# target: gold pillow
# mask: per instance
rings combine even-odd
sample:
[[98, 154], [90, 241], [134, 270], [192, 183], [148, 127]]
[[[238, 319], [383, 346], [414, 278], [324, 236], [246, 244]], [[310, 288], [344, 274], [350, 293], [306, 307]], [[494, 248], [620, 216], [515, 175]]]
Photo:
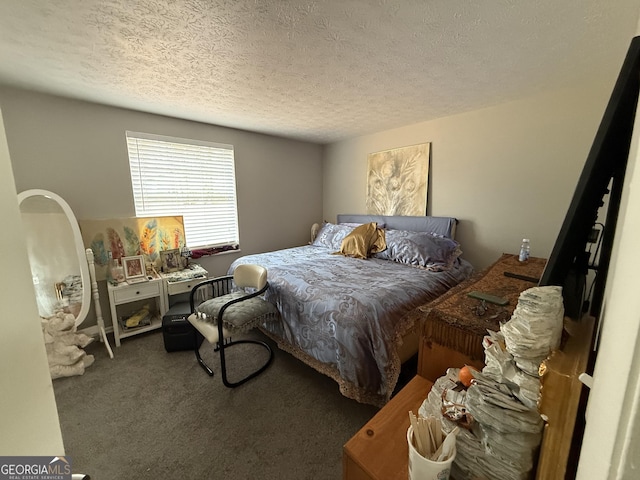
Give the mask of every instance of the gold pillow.
[[371, 254], [378, 253], [386, 249], [386, 244], [384, 230], [377, 228], [377, 222], [371, 222], [357, 227], [342, 240], [340, 251], [333, 253], [356, 258], [368, 258]]

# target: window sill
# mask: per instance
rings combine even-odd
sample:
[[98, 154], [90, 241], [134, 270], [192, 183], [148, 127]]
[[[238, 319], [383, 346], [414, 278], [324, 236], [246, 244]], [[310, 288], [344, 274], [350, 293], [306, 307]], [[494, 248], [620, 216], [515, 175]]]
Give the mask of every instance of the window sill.
[[239, 245], [231, 245], [227, 246], [207, 248], [195, 249], [191, 251], [191, 258], [196, 259], [204, 257], [214, 256], [222, 254], [232, 253], [236, 253], [241, 251]]

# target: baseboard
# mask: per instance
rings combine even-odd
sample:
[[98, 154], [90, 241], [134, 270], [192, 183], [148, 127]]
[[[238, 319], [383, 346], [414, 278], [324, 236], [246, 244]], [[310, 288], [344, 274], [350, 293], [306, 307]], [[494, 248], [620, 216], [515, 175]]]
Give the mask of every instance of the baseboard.
[[[77, 333], [82, 333], [89, 336], [97, 338], [101, 337], [100, 336], [99, 326], [95, 325], [93, 326], [87, 327], [83, 329], [79, 329]], [[108, 333], [113, 333], [113, 329], [110, 325], [109, 327], [105, 327], [105, 332]]]

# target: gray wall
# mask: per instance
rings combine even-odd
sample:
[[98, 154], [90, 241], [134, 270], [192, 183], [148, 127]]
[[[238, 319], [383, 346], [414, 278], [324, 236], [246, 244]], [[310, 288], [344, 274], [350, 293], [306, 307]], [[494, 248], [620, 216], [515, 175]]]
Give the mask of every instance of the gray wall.
[[533, 256], [548, 257], [551, 251], [616, 78], [612, 75], [610, 83], [588, 85], [550, 93], [494, 107], [350, 139], [326, 146], [324, 155], [323, 212], [325, 220], [334, 219], [337, 213], [365, 213], [367, 158], [369, 153], [431, 141], [431, 167], [428, 211], [430, 215], [454, 216], [459, 219], [458, 235], [465, 257], [478, 269], [486, 267], [504, 253], [517, 253], [523, 237], [531, 238]]
[[[135, 216], [125, 136], [127, 130], [231, 144], [235, 147], [236, 173], [241, 248], [246, 253], [293, 246], [307, 241], [310, 224], [321, 218], [322, 186], [322, 146], [199, 123], [5, 88], [0, 90], [0, 104], [4, 113], [7, 135], [17, 190], [41, 188], [53, 191], [63, 197], [70, 205], [79, 219], [99, 219]], [[225, 271], [226, 266], [213, 263]]]
[[[79, 219], [102, 219], [135, 216], [125, 136], [127, 130], [230, 144], [235, 147], [239, 226], [241, 252], [198, 259], [211, 276], [225, 275], [231, 262], [240, 255], [296, 246], [308, 242], [310, 226], [322, 218], [322, 146], [265, 135], [50, 96], [5, 87], [0, 89], [0, 106], [4, 115], [6, 132], [17, 192], [37, 187], [55, 192], [67, 201]], [[109, 324], [109, 310], [105, 285], [100, 285], [104, 318]], [[96, 323], [94, 318], [89, 318], [82, 328]]]

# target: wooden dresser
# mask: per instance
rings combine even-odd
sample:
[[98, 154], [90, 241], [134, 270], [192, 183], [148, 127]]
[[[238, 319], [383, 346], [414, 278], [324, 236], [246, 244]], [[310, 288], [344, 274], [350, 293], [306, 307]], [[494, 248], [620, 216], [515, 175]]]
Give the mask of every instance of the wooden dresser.
[[[481, 342], [484, 333], [479, 332], [469, 336], [474, 342], [461, 352], [454, 349], [452, 345], [440, 345], [431, 335], [434, 329], [422, 328], [420, 342], [418, 374], [343, 446], [343, 480], [405, 480], [408, 476], [408, 452], [406, 433], [409, 423], [408, 411], [417, 412], [436, 379], [443, 375], [448, 367], [460, 367], [468, 363], [483, 368], [482, 359], [475, 352], [475, 342]], [[536, 479], [565, 478], [572, 452], [580, 441], [580, 433], [576, 427], [580, 396], [583, 389], [578, 377], [586, 367], [594, 323], [592, 318], [578, 323], [566, 321], [567, 335], [562, 350], [554, 352], [544, 363], [544, 374], [542, 378], [542, 397], [539, 402], [540, 410], [548, 419], [545, 425]], [[467, 296], [468, 291], [479, 290], [509, 299], [509, 305], [493, 309], [493, 315], [501, 311], [506, 312], [496, 317], [500, 321], [504, 315], [509, 320], [520, 292], [536, 284], [504, 276], [504, 270], [532, 277], [541, 275], [545, 259], [532, 259], [528, 265], [518, 265], [516, 256], [504, 255], [496, 263], [466, 282], [433, 307], [421, 313], [438, 323], [446, 318], [451, 319], [466, 317], [468, 304], [472, 299]], [[436, 339], [446, 343], [445, 337]], [[425, 373], [432, 378], [425, 378]]]
[[409, 426], [409, 411], [413, 411], [417, 415], [418, 409], [426, 398], [433, 383], [417, 375], [344, 445], [343, 452], [343, 480], [406, 480], [408, 476], [408, 447], [406, 439], [406, 433]]

